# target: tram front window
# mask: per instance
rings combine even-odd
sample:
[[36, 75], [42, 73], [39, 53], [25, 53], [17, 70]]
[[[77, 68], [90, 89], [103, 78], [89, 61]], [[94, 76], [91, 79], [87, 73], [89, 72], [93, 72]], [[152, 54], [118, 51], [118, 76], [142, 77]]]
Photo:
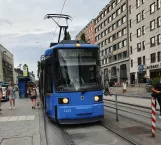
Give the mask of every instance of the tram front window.
[[58, 49], [54, 54], [54, 76], [55, 78], [54, 79], [55, 87], [57, 91], [81, 91], [96, 90], [100, 89], [100, 85], [98, 79], [97, 69], [97, 65], [98, 51], [94, 49]]

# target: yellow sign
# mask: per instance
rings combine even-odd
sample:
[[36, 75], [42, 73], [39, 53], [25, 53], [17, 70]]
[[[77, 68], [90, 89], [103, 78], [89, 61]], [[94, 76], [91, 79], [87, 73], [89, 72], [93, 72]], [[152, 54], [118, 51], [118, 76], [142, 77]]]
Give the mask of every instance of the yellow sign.
[[29, 66], [25, 65], [23, 67], [23, 76], [28, 76], [28, 67]]

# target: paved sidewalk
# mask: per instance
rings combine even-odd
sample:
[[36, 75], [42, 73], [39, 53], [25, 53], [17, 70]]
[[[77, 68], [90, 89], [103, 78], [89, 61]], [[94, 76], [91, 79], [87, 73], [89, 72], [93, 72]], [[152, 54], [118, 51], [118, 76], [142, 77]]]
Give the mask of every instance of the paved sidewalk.
[[[32, 110], [31, 103], [29, 99], [16, 99], [16, 108], [11, 110], [9, 110], [9, 102], [3, 104], [2, 107], [2, 112], [0, 115], [0, 145], [45, 145], [46, 142], [45, 141], [44, 128], [42, 120], [42, 113], [40, 109], [38, 109]], [[40, 140], [40, 136], [42, 136], [41, 138]]]

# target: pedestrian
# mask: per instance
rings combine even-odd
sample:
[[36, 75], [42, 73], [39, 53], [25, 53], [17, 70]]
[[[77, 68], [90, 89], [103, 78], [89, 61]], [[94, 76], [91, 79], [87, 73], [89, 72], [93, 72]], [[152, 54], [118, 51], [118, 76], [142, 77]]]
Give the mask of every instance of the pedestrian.
[[154, 86], [153, 86], [152, 90], [155, 94], [152, 93], [152, 96], [156, 98], [158, 102], [160, 107], [160, 112], [159, 117], [161, 120], [161, 76], [160, 78], [160, 82], [158, 83]]
[[122, 83], [123, 95], [126, 95], [126, 84], [127, 86], [126, 81], [125, 81]]
[[1, 100], [3, 95], [2, 88], [0, 85], [0, 113], [2, 111], [1, 106]]
[[9, 88], [8, 86], [9, 94], [9, 98], [10, 106], [9, 110], [12, 110], [10, 109], [15, 108], [15, 101], [16, 97], [15, 93], [16, 91], [16, 87], [15, 87], [13, 82], [11, 82]]
[[32, 102], [32, 109], [35, 109], [36, 105], [37, 93], [36, 89], [34, 84], [30, 84], [30, 85], [27, 90], [27, 93], [30, 98]]

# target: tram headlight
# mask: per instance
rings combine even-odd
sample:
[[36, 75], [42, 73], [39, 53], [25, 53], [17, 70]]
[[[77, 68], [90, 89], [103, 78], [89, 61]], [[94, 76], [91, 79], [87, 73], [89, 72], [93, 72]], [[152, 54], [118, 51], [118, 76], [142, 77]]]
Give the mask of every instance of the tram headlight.
[[69, 98], [59, 98], [58, 100], [59, 104], [69, 104]]
[[95, 96], [94, 99], [95, 102], [102, 101], [102, 96]]
[[69, 98], [63, 98], [63, 103], [66, 104], [69, 102], [68, 99]]

